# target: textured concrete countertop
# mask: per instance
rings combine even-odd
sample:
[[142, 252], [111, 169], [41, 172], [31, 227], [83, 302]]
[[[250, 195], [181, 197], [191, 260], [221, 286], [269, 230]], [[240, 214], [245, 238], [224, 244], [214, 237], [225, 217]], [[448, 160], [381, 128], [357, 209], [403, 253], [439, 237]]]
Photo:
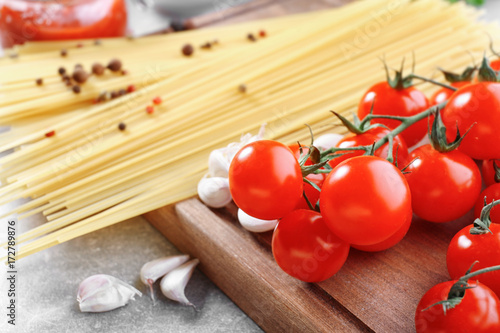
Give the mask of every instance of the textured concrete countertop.
[[[145, 286], [139, 281], [139, 270], [144, 263], [159, 257], [178, 254], [177, 250], [143, 218], [137, 217], [38, 253], [18, 262], [17, 301], [17, 326], [14, 328], [6, 324], [5, 294], [8, 288], [4, 270], [1, 277], [0, 290], [1, 295], [0, 332], [197, 332], [261, 332], [260, 328], [250, 319], [210, 281], [200, 272], [196, 270], [186, 290], [187, 297], [197, 306], [197, 310], [174, 303], [161, 295], [158, 284], [154, 284], [157, 300], [154, 306]], [[92, 274], [110, 274], [138, 288], [144, 294], [122, 308], [110, 312], [98, 314], [80, 313], [76, 299], [77, 288], [80, 282]], [[500, 0], [488, 0], [485, 7], [487, 19], [498, 19], [500, 11]], [[24, 230], [39, 224], [44, 220], [40, 215], [22, 221]]]

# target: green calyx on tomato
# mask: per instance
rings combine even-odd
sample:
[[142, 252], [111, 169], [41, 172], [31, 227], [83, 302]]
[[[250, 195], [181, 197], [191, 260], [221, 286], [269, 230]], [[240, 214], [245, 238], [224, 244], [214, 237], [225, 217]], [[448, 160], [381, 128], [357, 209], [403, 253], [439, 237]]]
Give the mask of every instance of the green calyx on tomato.
[[494, 160], [493, 163], [494, 174], [494, 178], [495, 182], [500, 183], [500, 166], [497, 165], [497, 161]]
[[455, 139], [449, 143], [446, 135], [447, 129], [443, 122], [439, 110], [434, 113], [435, 117], [432, 126], [429, 137], [432, 147], [439, 152], [443, 153], [452, 151], [458, 148], [463, 139], [472, 127], [472, 125], [462, 137], [457, 125], [457, 131]]
[[426, 311], [433, 307], [437, 305], [442, 305], [444, 314], [446, 314], [446, 311], [454, 308], [461, 303], [465, 295], [467, 289], [470, 289], [475, 287], [468, 284], [468, 280], [473, 277], [482, 274], [494, 271], [500, 270], [500, 265], [494, 266], [489, 267], [478, 270], [471, 273], [472, 267], [478, 262], [474, 262], [464, 276], [460, 277], [453, 285], [450, 289], [447, 299], [434, 303], [421, 311]]
[[489, 60], [485, 57], [483, 57], [483, 60], [478, 72], [478, 81], [481, 82], [499, 82], [500, 80], [500, 73], [494, 70], [490, 65], [490, 64]]
[[482, 208], [481, 212], [480, 217], [475, 220], [473, 224], [473, 228], [470, 229], [470, 234], [477, 235], [481, 234], [492, 233], [489, 228], [492, 222], [490, 216], [491, 211], [494, 206], [500, 204], [500, 200], [493, 201], [488, 205], [485, 197], [483, 210]]
[[389, 69], [384, 59], [382, 59], [386, 73], [386, 79], [388, 84], [394, 89], [399, 90], [408, 88], [413, 86], [413, 73], [405, 77], [403, 74], [404, 65], [405, 59], [403, 58], [400, 69], [398, 70], [394, 70], [395, 74], [394, 78], [391, 78], [390, 74]]
[[439, 68], [439, 69], [443, 74], [447, 82], [452, 83], [468, 81], [472, 80], [477, 69], [476, 66], [471, 67], [469, 65], [463, 72], [459, 74], [447, 71], [443, 69]]

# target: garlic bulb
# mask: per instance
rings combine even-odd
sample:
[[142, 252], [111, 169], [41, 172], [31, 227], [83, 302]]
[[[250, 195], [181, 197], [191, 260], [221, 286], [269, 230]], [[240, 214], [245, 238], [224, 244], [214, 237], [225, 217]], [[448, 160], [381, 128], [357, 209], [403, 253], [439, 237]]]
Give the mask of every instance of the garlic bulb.
[[238, 219], [241, 225], [246, 229], [252, 232], [256, 232], [256, 233], [269, 231], [275, 228], [279, 220], [262, 220], [251, 216], [246, 213], [242, 210], [238, 208]]
[[169, 272], [178, 267], [187, 261], [188, 261], [189, 257], [188, 255], [179, 255], [173, 256], [160, 258], [149, 262], [143, 265], [140, 272], [140, 278], [142, 282], [150, 288], [151, 297], [154, 301], [153, 285], [155, 281]]
[[200, 198], [207, 206], [214, 208], [220, 208], [225, 206], [230, 203], [232, 199], [231, 194], [229, 188], [229, 182], [227, 178], [219, 177], [213, 177], [209, 178], [205, 177], [201, 179], [198, 185], [197, 191]]
[[185, 305], [194, 306], [190, 301], [186, 298], [184, 290], [191, 277], [194, 270], [199, 261], [198, 259], [193, 259], [168, 273], [161, 279], [160, 285], [162, 292], [166, 297], [170, 299], [181, 303]]
[[337, 144], [343, 137], [342, 135], [335, 133], [328, 133], [323, 135], [322, 135], [315, 139], [313, 145], [322, 151], [324, 151], [336, 146]]
[[112, 310], [126, 305], [130, 299], [134, 299], [135, 294], [142, 296], [142, 293], [128, 284], [110, 275], [99, 274], [91, 276], [82, 281], [78, 288], [77, 300], [79, 303], [80, 310], [83, 312], [103, 312]]

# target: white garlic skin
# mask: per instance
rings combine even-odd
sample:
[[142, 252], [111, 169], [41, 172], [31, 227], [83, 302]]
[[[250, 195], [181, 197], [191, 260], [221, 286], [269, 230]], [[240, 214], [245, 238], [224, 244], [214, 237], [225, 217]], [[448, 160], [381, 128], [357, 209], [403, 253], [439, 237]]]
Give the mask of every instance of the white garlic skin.
[[161, 279], [160, 285], [162, 292], [166, 297], [174, 301], [176, 301], [184, 305], [195, 306], [185, 297], [185, 288], [190, 279], [195, 268], [198, 265], [199, 261], [198, 259], [193, 259], [168, 273]]
[[212, 151], [209, 156], [208, 164], [209, 174], [212, 177], [219, 177], [228, 178], [229, 167], [231, 161], [226, 153], [227, 148], [217, 149]]
[[276, 226], [279, 220], [264, 220], [252, 217], [239, 208], [237, 213], [238, 219], [241, 225], [247, 230], [258, 233], [273, 230]]
[[188, 261], [190, 255], [179, 255], [173, 256], [159, 258], [151, 261], [143, 265], [141, 269], [140, 276], [142, 282], [146, 285], [153, 283], [158, 279], [179, 266]]
[[315, 139], [313, 145], [322, 151], [323, 151], [327, 150], [336, 146], [339, 141], [343, 138], [343, 135], [342, 135], [335, 133], [328, 133], [323, 135], [322, 135]]
[[227, 178], [219, 177], [211, 177], [209, 178], [205, 177], [200, 180], [197, 187], [198, 194], [203, 203], [208, 206], [214, 208], [220, 208], [225, 206], [232, 201], [232, 197], [229, 188], [229, 181]]
[[77, 300], [79, 303], [80, 310], [83, 312], [106, 312], [126, 305], [130, 299], [134, 299], [136, 294], [142, 297], [142, 293], [128, 284], [112, 276], [103, 274], [90, 276], [80, 283], [77, 296]]

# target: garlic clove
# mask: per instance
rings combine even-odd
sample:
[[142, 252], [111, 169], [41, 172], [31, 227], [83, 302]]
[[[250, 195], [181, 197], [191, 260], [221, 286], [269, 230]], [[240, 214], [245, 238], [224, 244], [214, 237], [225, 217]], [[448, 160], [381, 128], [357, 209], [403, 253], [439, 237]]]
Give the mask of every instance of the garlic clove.
[[227, 178], [217, 177], [211, 177], [209, 178], [205, 177], [200, 180], [197, 188], [200, 199], [208, 206], [214, 208], [220, 208], [225, 206], [230, 203], [232, 199], [231, 194], [229, 188], [229, 182]]
[[241, 225], [246, 229], [252, 232], [264, 232], [272, 230], [277, 226], [278, 220], [264, 220], [252, 217], [239, 208], [238, 210], [238, 219]]
[[142, 282], [150, 288], [151, 297], [154, 301], [153, 285], [155, 281], [169, 272], [178, 267], [184, 263], [189, 260], [189, 255], [179, 255], [173, 256], [165, 257], [153, 260], [143, 265], [140, 272], [140, 278]]
[[209, 156], [208, 164], [209, 174], [212, 177], [219, 177], [228, 178], [228, 174], [230, 163], [231, 162], [227, 154], [226, 155], [227, 148], [217, 149], [212, 151]]
[[90, 276], [80, 283], [77, 296], [77, 300], [79, 303], [80, 310], [83, 312], [103, 312], [112, 310], [126, 305], [130, 299], [134, 299], [136, 294], [142, 297], [142, 293], [128, 284], [112, 276], [103, 274]]
[[186, 286], [189, 281], [196, 266], [200, 261], [197, 259], [193, 259], [168, 273], [161, 279], [160, 285], [162, 292], [167, 298], [185, 305], [194, 306], [186, 297], [184, 292]]
[[329, 133], [322, 135], [315, 139], [313, 145], [319, 149], [323, 151], [327, 150], [336, 146], [337, 144], [343, 137], [342, 135], [335, 133]]

